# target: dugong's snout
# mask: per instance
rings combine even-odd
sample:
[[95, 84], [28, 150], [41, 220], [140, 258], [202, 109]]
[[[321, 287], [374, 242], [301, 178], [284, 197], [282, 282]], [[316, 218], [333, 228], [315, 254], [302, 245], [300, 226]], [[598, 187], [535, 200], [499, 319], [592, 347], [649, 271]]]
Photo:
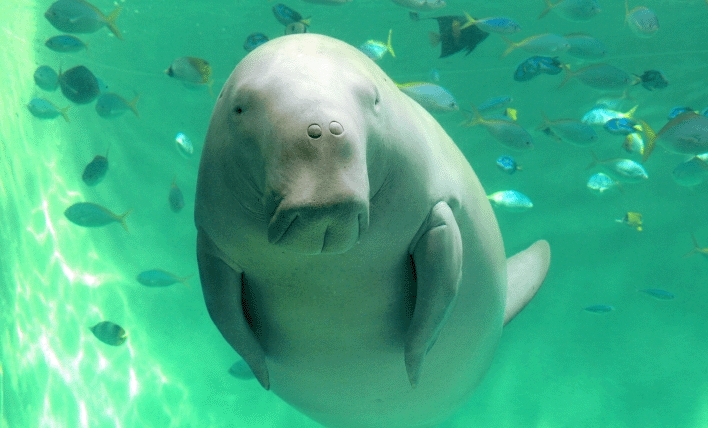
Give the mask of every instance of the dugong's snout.
[[369, 205], [367, 200], [356, 198], [350, 198], [345, 200], [325, 205], [292, 204], [285, 200], [281, 202], [272, 217], [268, 226], [268, 241], [273, 244], [283, 246], [295, 252], [307, 254], [334, 253], [344, 253], [357, 243], [361, 234], [368, 228], [369, 220]]

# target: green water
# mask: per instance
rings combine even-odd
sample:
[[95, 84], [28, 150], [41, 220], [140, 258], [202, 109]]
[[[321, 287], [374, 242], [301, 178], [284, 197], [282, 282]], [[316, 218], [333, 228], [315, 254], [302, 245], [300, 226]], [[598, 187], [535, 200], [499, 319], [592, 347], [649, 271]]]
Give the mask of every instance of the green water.
[[[125, 40], [119, 41], [105, 29], [82, 37], [89, 42], [89, 52], [57, 54], [44, 47], [44, 39], [58, 33], [42, 15], [51, 1], [7, 0], [0, 9], [0, 62], [4, 65], [0, 87], [0, 365], [0, 427], [318, 427], [253, 381], [238, 381], [226, 372], [236, 357], [208, 318], [196, 276], [187, 287], [145, 288], [134, 279], [139, 271], [159, 267], [184, 276], [197, 273], [192, 215], [198, 158], [214, 100], [206, 90], [189, 90], [163, 73], [173, 59], [187, 54], [204, 58], [213, 65], [216, 92], [245, 53], [241, 45], [248, 34], [257, 30], [274, 37], [283, 34], [266, 1], [127, 1], [118, 22]], [[472, 398], [444, 427], [708, 427], [708, 260], [700, 255], [684, 256], [692, 247], [691, 234], [708, 247], [708, 184], [685, 188], [673, 182], [670, 171], [684, 158], [658, 149], [647, 163], [649, 181], [626, 185], [624, 191], [597, 197], [586, 190], [590, 150], [558, 143], [533, 130], [536, 149], [515, 155], [524, 170], [509, 177], [496, 169], [494, 159], [508, 151], [480, 128], [461, 128], [462, 114], [436, 116], [468, 158], [488, 192], [513, 188], [528, 194], [535, 208], [523, 213], [497, 213], [509, 255], [542, 237], [551, 243], [554, 258], [547, 281], [530, 305], [506, 328], [492, 367]], [[532, 131], [544, 111], [551, 117], [581, 117], [604, 94], [573, 81], [559, 90], [560, 76], [541, 76], [525, 84], [511, 80], [514, 69], [527, 55], [518, 51], [500, 60], [505, 43], [493, 34], [468, 57], [459, 54], [442, 60], [428, 43], [428, 32], [436, 29], [435, 21], [411, 21], [405, 10], [387, 0], [356, 0], [344, 6], [321, 6], [294, 0], [286, 3], [312, 19], [311, 30], [357, 45], [368, 39], [383, 39], [391, 27], [397, 58], [385, 57], [379, 64], [396, 81], [426, 80], [432, 68], [439, 69], [441, 81], [464, 106], [498, 95], [512, 95], [522, 125]], [[524, 29], [515, 40], [537, 33], [588, 32], [602, 40], [610, 51], [605, 61], [635, 73], [658, 68], [670, 79], [669, 88], [653, 92], [634, 87], [623, 107], [639, 106], [638, 115], [659, 128], [670, 108], [684, 104], [700, 110], [708, 105], [708, 42], [703, 28], [708, 20], [708, 6], [702, 1], [645, 1], [659, 16], [661, 31], [652, 39], [638, 39], [623, 25], [624, 5], [619, 1], [601, 1], [603, 12], [588, 22], [570, 22], [552, 14], [538, 21], [542, 0], [494, 2], [449, 0], [446, 10], [424, 16], [470, 12], [477, 16], [507, 15], [516, 18]], [[40, 63], [57, 68], [85, 64], [114, 90], [129, 98], [138, 92], [140, 117], [99, 118], [91, 105], [70, 108], [71, 122], [38, 120], [24, 107], [33, 96], [45, 96], [62, 107], [69, 104], [59, 91], [47, 94], [35, 87], [31, 74]], [[62, 211], [79, 200], [99, 203], [118, 213], [131, 209], [127, 232], [118, 225], [86, 230], [68, 222]], [[130, 336], [124, 346], [111, 348], [95, 339], [88, 327], [105, 319], [121, 324]], [[109, 149], [110, 172], [103, 183], [89, 189], [80, 179], [84, 164]], [[600, 158], [623, 156], [619, 139], [602, 132], [594, 149]], [[186, 209], [175, 215], [166, 200], [174, 176], [186, 196]], [[187, 160], [173, 146], [176, 132], [185, 132], [195, 142], [197, 153]], [[630, 210], [644, 214], [642, 233], [614, 221]], [[677, 298], [664, 302], [636, 291], [655, 287], [673, 292]], [[592, 304], [609, 304], [617, 309], [605, 315], [581, 310]], [[95, 6], [107, 13], [113, 5], [99, 0]], [[578, 67], [580, 61], [562, 57]]]

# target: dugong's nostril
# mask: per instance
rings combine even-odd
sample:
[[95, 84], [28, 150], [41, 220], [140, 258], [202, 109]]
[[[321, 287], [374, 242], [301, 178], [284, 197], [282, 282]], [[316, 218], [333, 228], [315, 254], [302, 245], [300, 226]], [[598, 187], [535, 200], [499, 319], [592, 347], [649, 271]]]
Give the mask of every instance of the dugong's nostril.
[[316, 124], [313, 124], [308, 127], [307, 132], [309, 137], [315, 139], [319, 138], [322, 134], [322, 131], [320, 126]]
[[339, 122], [333, 121], [332, 121], [329, 126], [330, 133], [334, 135], [340, 135], [344, 132], [343, 127]]

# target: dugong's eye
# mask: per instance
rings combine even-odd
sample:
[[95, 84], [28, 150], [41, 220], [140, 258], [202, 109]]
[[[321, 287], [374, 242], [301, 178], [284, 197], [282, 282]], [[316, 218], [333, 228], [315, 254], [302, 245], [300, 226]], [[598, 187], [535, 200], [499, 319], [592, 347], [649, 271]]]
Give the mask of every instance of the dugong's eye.
[[233, 111], [234, 111], [235, 114], [239, 115], [243, 113], [243, 109], [239, 106], [236, 106]]

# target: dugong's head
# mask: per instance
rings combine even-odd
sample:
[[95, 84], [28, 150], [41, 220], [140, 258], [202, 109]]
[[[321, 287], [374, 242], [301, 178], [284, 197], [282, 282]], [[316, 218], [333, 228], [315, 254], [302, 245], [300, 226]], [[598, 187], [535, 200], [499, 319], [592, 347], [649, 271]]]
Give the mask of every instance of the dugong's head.
[[[267, 223], [268, 242], [296, 252], [310, 254], [345, 252], [356, 243], [369, 225], [369, 200], [385, 176], [385, 161], [382, 157], [382, 128], [386, 128], [382, 112], [382, 93], [389, 91], [392, 84], [375, 64], [353, 47], [329, 37], [310, 34], [300, 34], [280, 37], [257, 48], [239, 63], [224, 86], [215, 107], [203, 151], [217, 151], [226, 186], [255, 217]], [[204, 154], [201, 169], [214, 166], [205, 166]]]

